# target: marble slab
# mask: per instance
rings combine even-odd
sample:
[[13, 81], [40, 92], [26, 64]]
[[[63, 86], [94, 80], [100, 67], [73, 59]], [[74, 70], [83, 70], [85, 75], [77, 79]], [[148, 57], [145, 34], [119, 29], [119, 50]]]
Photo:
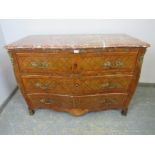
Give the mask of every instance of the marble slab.
[[42, 48], [53, 49], [59, 49], [70, 48], [74, 49], [81, 48], [81, 49], [86, 48], [96, 48], [115, 47], [147, 47], [151, 46], [147, 43], [138, 39], [137, 39], [125, 34], [87, 34], [84, 35], [80, 34], [82, 35], [35, 35], [26, 37], [20, 40], [10, 44], [5, 47], [8, 49], [21, 49], [19, 48], [26, 49], [38, 49]]

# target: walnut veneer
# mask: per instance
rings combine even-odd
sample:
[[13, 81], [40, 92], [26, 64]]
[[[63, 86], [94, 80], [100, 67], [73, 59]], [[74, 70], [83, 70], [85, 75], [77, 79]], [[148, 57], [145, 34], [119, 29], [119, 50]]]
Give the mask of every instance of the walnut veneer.
[[139, 78], [144, 54], [149, 44], [126, 35], [113, 34], [105, 34], [101, 35], [39, 35], [27, 37], [21, 40], [6, 46], [11, 57], [17, 82], [20, 89], [27, 103], [30, 114], [33, 114], [35, 109], [40, 108], [47, 108], [70, 113], [77, 116], [84, 114], [91, 111], [99, 111], [107, 109], [122, 109], [122, 114], [126, 115], [130, 101], [137, 85]]

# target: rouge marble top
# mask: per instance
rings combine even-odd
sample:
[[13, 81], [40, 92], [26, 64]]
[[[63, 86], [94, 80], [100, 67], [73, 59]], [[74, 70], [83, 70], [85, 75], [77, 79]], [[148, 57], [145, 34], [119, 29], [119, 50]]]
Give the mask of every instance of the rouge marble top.
[[21, 49], [19, 48], [26, 49], [43, 48], [54, 49], [71, 48], [75, 49], [80, 48], [96, 48], [115, 47], [147, 47], [151, 46], [149, 44], [138, 39], [132, 37], [128, 35], [122, 34], [94, 34], [84, 35], [80, 34], [82, 35], [35, 35], [26, 37], [20, 40], [6, 46], [7, 49]]

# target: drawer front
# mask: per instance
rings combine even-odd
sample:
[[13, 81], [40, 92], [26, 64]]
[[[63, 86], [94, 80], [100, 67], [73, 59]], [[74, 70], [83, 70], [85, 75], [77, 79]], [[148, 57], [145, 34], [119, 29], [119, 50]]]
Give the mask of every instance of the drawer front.
[[63, 94], [71, 94], [71, 88], [72, 82], [72, 78], [59, 77], [43, 76], [23, 76], [22, 79], [24, 86], [25, 89], [27, 93], [46, 93]]
[[89, 109], [89, 111], [101, 110], [103, 109], [110, 108], [114, 108], [123, 107], [125, 103], [124, 102], [127, 97], [127, 94], [122, 94], [124, 93], [120, 94], [119, 93], [117, 94], [109, 94], [93, 95], [82, 96], [80, 97], [81, 96], [74, 97], [74, 101], [73, 103], [75, 108], [78, 109]]
[[110, 76], [93, 76], [73, 77], [69, 77], [71, 78], [63, 77], [41, 76], [23, 76], [22, 78], [24, 86], [25, 89], [27, 93], [45, 93], [64, 94], [90, 94], [95, 93], [114, 92], [112, 91], [119, 92], [127, 92], [128, 89], [132, 79], [132, 76], [126, 76], [122, 75], [116, 76], [112, 76], [108, 75]]
[[77, 74], [92, 74], [96, 73], [98, 74], [102, 74], [102, 72], [133, 72], [136, 62], [137, 55], [137, 51], [136, 49], [131, 52], [121, 52], [124, 50], [118, 49], [119, 50], [113, 52], [113, 50], [112, 50], [108, 52], [100, 49], [101, 50], [94, 49], [93, 52], [88, 49], [86, 50], [80, 50], [81, 52], [77, 54], [71, 53], [72, 52], [64, 53], [61, 52], [57, 53], [26, 53], [17, 53], [17, 58], [19, 65], [20, 70], [21, 72], [42, 73], [50, 73], [54, 75], [58, 75]]
[[66, 109], [71, 108], [72, 104], [72, 98], [71, 98], [67, 96], [55, 95], [47, 94], [45, 95], [39, 94], [37, 95], [28, 95], [28, 98], [30, 102], [32, 107], [35, 108], [68, 108]]
[[45, 53], [17, 53], [17, 59], [19, 64], [19, 68], [21, 72], [36, 73], [45, 73], [62, 74], [69, 74], [72, 72], [72, 68], [71, 68], [73, 63], [72, 62], [72, 58], [71, 54], [65, 54]]
[[[108, 52], [103, 52], [89, 53], [89, 50], [87, 50], [88, 54], [87, 52], [86, 56], [81, 54], [80, 58], [75, 62], [74, 66], [76, 66], [74, 72], [76, 73], [80, 73], [84, 74], [86, 73], [91, 75], [92, 74], [96, 73], [99, 75], [107, 72], [109, 75], [109, 73], [118, 72], [118, 73], [125, 72], [133, 72], [135, 67], [138, 51], [137, 49], [132, 49], [130, 52], [130, 50], [119, 48], [121, 49], [112, 49]], [[122, 52], [125, 50], [127, 52]]]
[[51, 108], [60, 110], [64, 111], [67, 109], [86, 109], [89, 111], [102, 110], [102, 108], [116, 108], [120, 106], [120, 107], [122, 106], [123, 107], [125, 103], [124, 102], [127, 96], [127, 94], [121, 94], [117, 93], [119, 94], [108, 94], [94, 95], [76, 96], [68, 96], [52, 95], [48, 94], [44, 95], [40, 94], [36, 95], [28, 95], [28, 97], [30, 101], [33, 108]]

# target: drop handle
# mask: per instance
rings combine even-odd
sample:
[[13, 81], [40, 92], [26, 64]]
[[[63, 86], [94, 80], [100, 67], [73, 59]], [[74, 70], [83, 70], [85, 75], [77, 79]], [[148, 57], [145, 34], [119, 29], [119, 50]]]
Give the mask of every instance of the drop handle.
[[119, 59], [113, 62], [109, 60], [105, 61], [103, 65], [105, 68], [119, 68], [123, 66], [124, 64], [123, 60]]
[[113, 98], [108, 98], [100, 100], [97, 102], [100, 104], [113, 104], [118, 102], [117, 99]]
[[31, 66], [35, 68], [48, 68], [48, 63], [44, 62], [31, 62]]
[[51, 99], [46, 99], [42, 98], [41, 100], [40, 98], [40, 103], [42, 103], [48, 105], [53, 103], [55, 102]]
[[101, 87], [105, 89], [108, 88], [121, 88], [121, 86], [122, 88], [121, 83], [115, 82], [106, 82], [101, 85]]
[[56, 85], [49, 83], [43, 83], [37, 82], [34, 84], [35, 88], [44, 89], [51, 89]]

